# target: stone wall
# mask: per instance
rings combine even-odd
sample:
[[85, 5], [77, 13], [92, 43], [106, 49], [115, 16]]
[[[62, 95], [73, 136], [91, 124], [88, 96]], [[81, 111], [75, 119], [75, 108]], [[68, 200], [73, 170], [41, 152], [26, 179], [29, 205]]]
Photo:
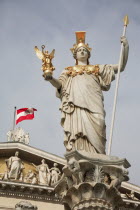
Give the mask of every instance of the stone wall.
[[[5, 210], [15, 210], [15, 205], [21, 201], [22, 201], [22, 199], [10, 198], [4, 197], [0, 197], [0, 209]], [[38, 207], [38, 210], [64, 210], [64, 209], [63, 205], [50, 203], [43, 202], [30, 200], [29, 202]]]

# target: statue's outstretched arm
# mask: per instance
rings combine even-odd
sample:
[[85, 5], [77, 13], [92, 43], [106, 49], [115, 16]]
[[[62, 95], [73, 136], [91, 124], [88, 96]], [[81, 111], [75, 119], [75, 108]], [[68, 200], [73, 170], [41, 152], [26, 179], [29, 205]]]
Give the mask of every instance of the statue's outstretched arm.
[[47, 77], [46, 75], [45, 80], [50, 82], [55, 88], [60, 89], [62, 85], [60, 81], [59, 80], [54, 78], [55, 77], [50, 76], [52, 77]]
[[37, 170], [37, 165], [36, 165], [33, 163], [30, 164], [33, 165]]
[[[121, 60], [121, 69], [119, 70], [123, 71], [125, 68], [128, 58], [129, 49], [129, 45], [127, 40], [125, 36], [122, 36], [120, 40], [121, 42], [122, 44], [123, 42], [123, 46], [124, 46]], [[114, 67], [114, 72], [117, 73], [118, 71], [118, 64], [112, 65], [113, 69]]]

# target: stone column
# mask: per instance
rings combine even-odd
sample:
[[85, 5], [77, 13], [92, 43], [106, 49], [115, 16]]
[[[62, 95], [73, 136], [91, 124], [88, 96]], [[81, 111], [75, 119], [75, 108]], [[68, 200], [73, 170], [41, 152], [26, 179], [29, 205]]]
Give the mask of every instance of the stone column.
[[123, 206], [124, 204], [120, 194], [118, 190], [120, 186], [122, 181], [129, 181], [127, 168], [131, 166], [126, 159], [120, 159], [116, 157], [100, 154], [96, 154], [91, 158], [84, 156], [77, 151], [73, 151], [65, 155], [67, 161], [67, 165], [63, 169], [64, 175], [55, 188], [57, 195], [61, 198], [65, 208], [65, 210], [95, 210], [93, 209], [102, 210], [116, 210]]

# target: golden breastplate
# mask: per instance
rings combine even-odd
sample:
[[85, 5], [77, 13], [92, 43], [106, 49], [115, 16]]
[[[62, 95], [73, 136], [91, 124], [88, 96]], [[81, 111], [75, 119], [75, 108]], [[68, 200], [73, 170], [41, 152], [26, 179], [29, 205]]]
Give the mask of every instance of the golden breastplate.
[[90, 74], [95, 74], [93, 75], [98, 76], [99, 74], [99, 65], [78, 65], [74, 66], [66, 67], [65, 70], [67, 70], [66, 74], [73, 77], [77, 75], [81, 75], [85, 73]]

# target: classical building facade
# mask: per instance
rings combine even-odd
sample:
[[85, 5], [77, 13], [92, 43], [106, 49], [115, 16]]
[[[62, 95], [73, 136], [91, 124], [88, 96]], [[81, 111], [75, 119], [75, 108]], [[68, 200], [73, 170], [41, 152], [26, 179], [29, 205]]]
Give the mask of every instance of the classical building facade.
[[54, 191], [54, 184], [61, 178], [62, 174], [62, 169], [65, 163], [64, 159], [55, 155], [50, 154], [20, 142], [10, 142], [6, 143], [0, 143], [0, 209], [15, 209], [16, 204], [22, 201], [29, 201], [32, 205], [36, 206], [41, 210], [50, 209], [55, 210], [56, 208], [59, 210], [63, 209], [63, 206]]
[[[0, 143], [0, 209], [7, 210], [31, 209], [46, 210], [63, 210], [64, 208], [63, 203], [56, 192], [55, 192], [54, 188], [63, 178], [64, 174], [63, 174], [66, 163], [66, 160], [62, 158], [30, 146], [31, 145], [20, 142], [16, 142], [10, 141], [8, 142]], [[121, 186], [119, 190], [124, 203], [120, 209], [140, 209], [140, 187], [132, 184], [128, 182], [122, 182]]]

